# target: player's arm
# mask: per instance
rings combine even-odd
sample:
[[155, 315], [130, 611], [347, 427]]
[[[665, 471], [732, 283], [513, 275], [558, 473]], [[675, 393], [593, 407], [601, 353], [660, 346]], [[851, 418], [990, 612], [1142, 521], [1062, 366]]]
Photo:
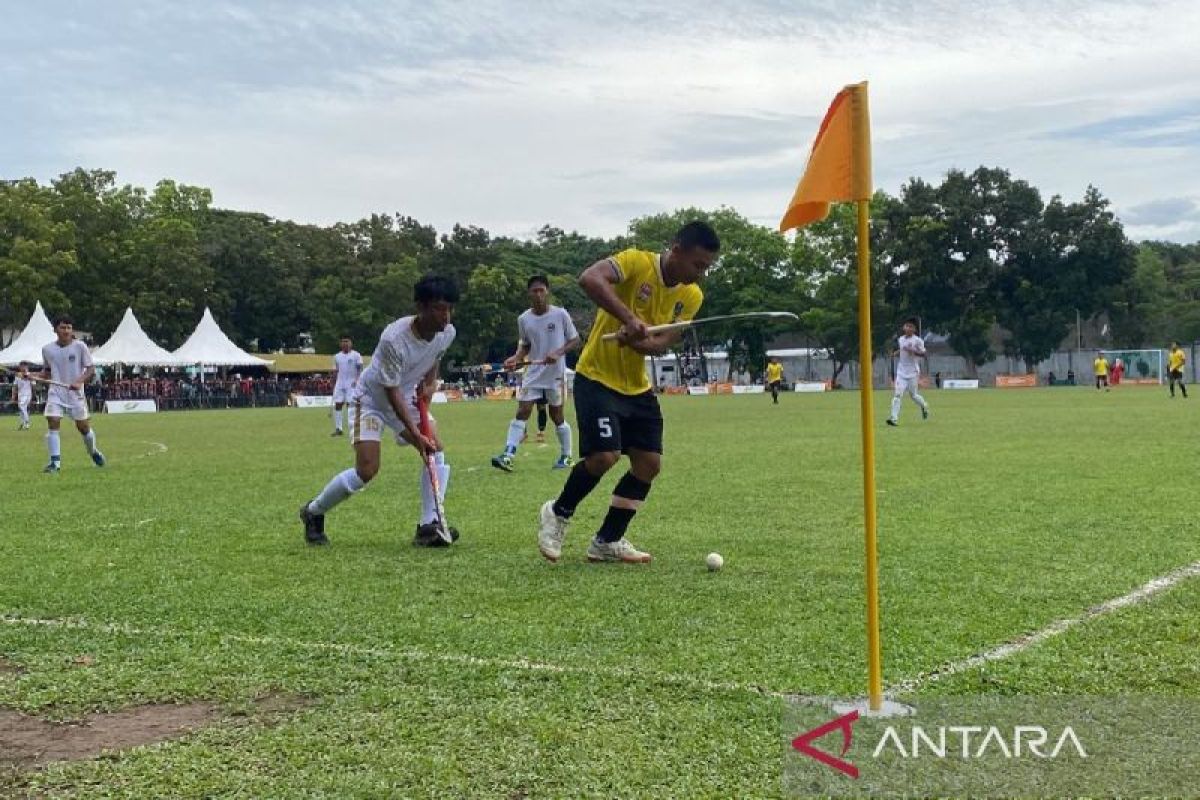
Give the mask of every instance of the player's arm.
[[647, 337], [646, 324], [633, 313], [618, 297], [612, 287], [622, 282], [623, 276], [615, 260], [610, 258], [598, 261], [583, 271], [578, 282], [581, 287], [591, 300], [622, 323], [626, 332], [626, 338], [631, 341], [641, 340]]
[[617, 340], [621, 345], [629, 347], [640, 354], [655, 357], [665, 355], [682, 340], [683, 330], [677, 330], [652, 333], [639, 340], [632, 340], [627, 330], [623, 330], [617, 333]]
[[424, 458], [437, 450], [432, 440], [422, 435], [419, 429], [409, 415], [407, 404], [401, 390], [401, 377], [403, 370], [403, 360], [393, 346], [384, 342], [377, 353], [377, 357], [381, 359], [380, 368], [380, 382], [390, 405], [404, 428], [403, 437], [419, 451]]
[[514, 354], [512, 355], [503, 362], [504, 369], [514, 369], [523, 361], [529, 352], [529, 343], [521, 337], [518, 342], [518, 347]]
[[[436, 452], [437, 446], [434, 439], [424, 436], [411, 418], [408, 411], [408, 404], [404, 401], [400, 386], [385, 386], [384, 389], [390, 405], [405, 429], [402, 436], [421, 453], [422, 457], [426, 457]], [[422, 392], [423, 386], [417, 389]]]
[[544, 360], [548, 364], [552, 364], [579, 346], [581, 342], [580, 337], [576, 336], [567, 341], [560, 347], [548, 353]]
[[91, 381], [95, 374], [95, 370], [94, 366], [89, 364], [77, 381], [72, 384], [70, 388], [82, 391], [85, 385]]

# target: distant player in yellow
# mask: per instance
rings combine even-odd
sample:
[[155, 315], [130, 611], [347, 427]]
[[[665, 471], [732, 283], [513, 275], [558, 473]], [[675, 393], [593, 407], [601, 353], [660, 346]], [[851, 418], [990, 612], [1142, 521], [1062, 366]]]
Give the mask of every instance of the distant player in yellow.
[[767, 385], [772, 395], [774, 404], [778, 404], [778, 395], [783, 379], [783, 369], [777, 358], [773, 357], [769, 361], [766, 371], [766, 379]]
[[1183, 397], [1187, 398], [1187, 392], [1183, 380], [1183, 370], [1187, 360], [1187, 356], [1178, 343], [1173, 341], [1168, 356], [1168, 369], [1170, 396], [1174, 399], [1176, 383], [1178, 385]]
[[1093, 363], [1096, 389], [1099, 390], [1103, 387], [1107, 392], [1108, 388], [1108, 371], [1109, 367], [1108, 362], [1103, 353], [1099, 353]]
[[[568, 525], [577, 507], [624, 454], [629, 456], [630, 468], [616, 483], [606, 515], [586, 554], [590, 562], [648, 563], [652, 556], [635, 548], [624, 536], [633, 517], [643, 503], [661, 467], [663, 417], [646, 372], [645, 355], [663, 355], [680, 339], [681, 331], [651, 334], [646, 327], [693, 319], [704, 298], [697, 284], [715, 260], [721, 244], [710, 225], [696, 220], [680, 228], [668, 250], [657, 252], [629, 249], [589, 266], [580, 277], [579, 284], [600, 309], [576, 368], [574, 392], [581, 460], [575, 464], [558, 499], [546, 502], [541, 509], [538, 541], [541, 554], [552, 563], [559, 560]], [[617, 341], [603, 341], [604, 334], [617, 334]]]

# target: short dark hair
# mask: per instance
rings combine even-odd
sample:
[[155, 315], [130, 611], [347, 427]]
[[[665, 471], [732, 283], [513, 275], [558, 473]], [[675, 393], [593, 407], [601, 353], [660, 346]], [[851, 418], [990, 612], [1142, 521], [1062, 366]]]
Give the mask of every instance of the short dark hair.
[[530, 277], [527, 282], [527, 289], [532, 287], [536, 284], [543, 284], [548, 290], [550, 286], [548, 278], [544, 275], [539, 274]]
[[720, 252], [720, 240], [714, 229], [706, 222], [699, 220], [694, 220], [684, 225], [675, 235], [674, 243], [685, 249], [697, 247], [713, 253]]
[[919, 327], [919, 321], [917, 317], [913, 316], [914, 317], [909, 317], [904, 320], [904, 324], [911, 324], [915, 327]]
[[339, 341], [346, 340], [351, 340], [351, 337], [348, 335], [344, 335], [344, 334], [339, 337]]
[[458, 302], [459, 298], [458, 288], [450, 278], [433, 274], [427, 274], [418, 281], [414, 288], [414, 299], [416, 303], [425, 304], [442, 301], [453, 304]]
[[56, 329], [60, 324], [67, 324], [73, 326], [73, 320], [69, 316], [65, 315], [59, 315], [54, 318], [53, 325]]

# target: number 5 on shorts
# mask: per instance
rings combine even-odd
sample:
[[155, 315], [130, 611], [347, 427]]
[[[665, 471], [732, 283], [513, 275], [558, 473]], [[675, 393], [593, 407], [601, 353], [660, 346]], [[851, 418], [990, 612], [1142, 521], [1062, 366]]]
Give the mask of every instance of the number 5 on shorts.
[[598, 419], [598, 425], [602, 438], [611, 438], [613, 434], [610, 421], [610, 418], [607, 417]]

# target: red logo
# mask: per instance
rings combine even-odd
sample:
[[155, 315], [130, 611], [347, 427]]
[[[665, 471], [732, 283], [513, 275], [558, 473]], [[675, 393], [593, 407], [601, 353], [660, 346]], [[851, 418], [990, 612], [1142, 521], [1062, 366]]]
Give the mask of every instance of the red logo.
[[841, 729], [843, 737], [843, 744], [840, 755], [845, 756], [851, 745], [853, 724], [859, 717], [859, 712], [855, 710], [840, 717], [800, 735], [792, 741], [792, 748], [816, 760], [853, 778], [859, 778], [859, 770], [851, 763], [814, 747], [812, 742], [837, 729]]
[[653, 288], [649, 282], [642, 284], [639, 289], [638, 296], [639, 302], [645, 302], [649, 300], [653, 292]]

